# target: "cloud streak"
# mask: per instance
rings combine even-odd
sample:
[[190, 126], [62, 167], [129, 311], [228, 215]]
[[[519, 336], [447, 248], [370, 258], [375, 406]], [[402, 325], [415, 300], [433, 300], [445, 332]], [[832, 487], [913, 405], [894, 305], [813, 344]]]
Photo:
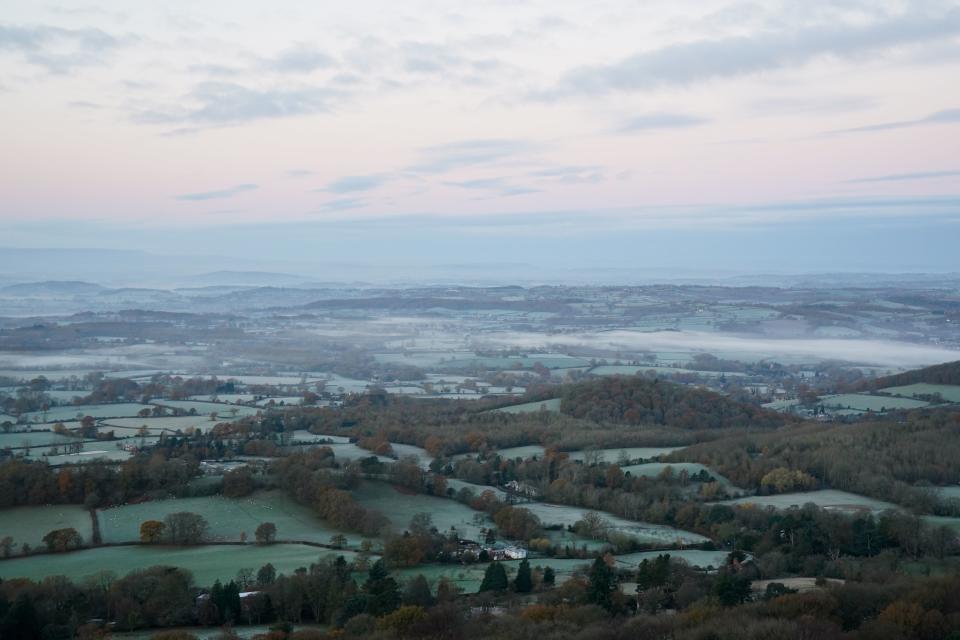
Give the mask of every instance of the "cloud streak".
[[372, 190], [382, 185], [388, 180], [387, 176], [380, 174], [372, 174], [370, 175], [362, 175], [346, 176], [329, 183], [327, 186], [317, 190], [339, 194], [361, 192]]
[[193, 201], [204, 201], [218, 199], [229, 198], [245, 192], [256, 190], [259, 185], [246, 183], [223, 189], [211, 191], [191, 193], [175, 196], [175, 200], [192, 202]]
[[921, 180], [954, 177], [960, 177], [960, 171], [954, 170], [949, 170], [945, 171], [938, 171], [907, 173], [862, 178], [849, 180], [844, 182], [851, 184], [893, 182]]
[[282, 87], [266, 89], [253, 88], [234, 83], [216, 82], [205, 82], [196, 86], [182, 101], [192, 106], [163, 107], [139, 112], [135, 117], [135, 121], [146, 124], [188, 124], [200, 127], [235, 125], [262, 119], [291, 117], [330, 112], [336, 102], [345, 96], [341, 91], [320, 87], [309, 86], [292, 88]]
[[597, 95], [615, 92], [645, 91], [664, 86], [689, 84], [713, 79], [740, 76], [802, 65], [822, 56], [848, 58], [906, 45], [927, 44], [960, 34], [960, 9], [952, 8], [939, 14], [912, 12], [862, 25], [818, 25], [789, 30], [768, 31], [749, 35], [674, 44], [658, 49], [640, 52], [612, 63], [580, 67], [566, 73], [555, 88], [541, 97], [556, 98], [568, 95]]
[[4, 24], [0, 24], [0, 50], [20, 54], [28, 64], [41, 67], [52, 74], [66, 74], [79, 68], [103, 63], [105, 54], [123, 44], [120, 39], [104, 31], [94, 28], [72, 29], [46, 25], [23, 26]]
[[894, 130], [921, 126], [947, 124], [955, 124], [960, 123], [960, 108], [955, 108], [939, 111], [918, 119], [893, 121], [858, 127], [830, 131], [826, 134], [841, 134], [875, 132]]
[[620, 133], [635, 133], [667, 129], [680, 129], [693, 127], [709, 123], [710, 119], [683, 113], [660, 112], [640, 115], [629, 118], [615, 130]]
[[516, 156], [540, 150], [540, 146], [524, 140], [498, 139], [478, 139], [455, 142], [421, 149], [421, 161], [409, 169], [416, 172], [436, 174], [467, 167], [487, 165]]

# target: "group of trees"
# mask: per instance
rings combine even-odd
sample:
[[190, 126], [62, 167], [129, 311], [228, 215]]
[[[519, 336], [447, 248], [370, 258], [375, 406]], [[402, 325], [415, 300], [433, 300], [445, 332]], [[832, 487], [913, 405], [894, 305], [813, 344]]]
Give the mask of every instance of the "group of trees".
[[561, 410], [567, 414], [601, 423], [607, 422], [632, 425], [665, 425], [688, 430], [719, 429], [750, 426], [755, 428], [779, 427], [791, 421], [781, 414], [736, 401], [711, 391], [635, 376], [612, 376], [593, 381], [569, 386], [563, 390]]

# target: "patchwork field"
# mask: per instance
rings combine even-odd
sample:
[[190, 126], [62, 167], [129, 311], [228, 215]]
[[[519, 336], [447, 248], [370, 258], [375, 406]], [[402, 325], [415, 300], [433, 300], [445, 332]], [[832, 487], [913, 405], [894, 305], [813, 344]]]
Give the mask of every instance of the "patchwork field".
[[217, 413], [220, 419], [228, 419], [232, 417], [238, 417], [252, 416], [258, 413], [259, 409], [249, 406], [220, 403], [184, 400], [154, 400], [151, 404], [188, 411], [196, 411], [197, 414], [209, 415], [212, 413]]
[[666, 468], [671, 468], [675, 476], [685, 470], [690, 477], [704, 471], [710, 475], [718, 482], [728, 489], [733, 490], [740, 491], [740, 489], [732, 484], [728, 479], [706, 466], [698, 463], [677, 462], [654, 462], [644, 464], [625, 466], [621, 468], [625, 473], [628, 472], [634, 476], [639, 476], [655, 478], [661, 475]]
[[618, 448], [578, 451], [567, 452], [571, 460], [584, 460], [588, 458], [594, 459], [598, 462], [617, 463], [622, 459], [631, 460], [645, 460], [654, 459], [681, 449], [685, 447], [628, 447], [624, 448]]
[[541, 401], [531, 402], [508, 406], [491, 410], [491, 413], [508, 413], [513, 414], [534, 413], [542, 411], [560, 412], [561, 399], [556, 398]]
[[82, 452], [47, 456], [42, 459], [52, 466], [83, 464], [94, 462], [122, 462], [133, 456], [132, 452], [117, 448], [115, 443], [108, 442], [84, 443]]
[[[608, 531], [628, 535], [643, 543], [662, 545], [681, 545], [700, 544], [709, 540], [698, 534], [681, 530], [668, 526], [628, 520], [603, 512], [599, 512], [610, 525]], [[590, 510], [585, 508], [534, 502], [520, 505], [537, 516], [545, 526], [558, 525], [565, 527], [572, 526]]]
[[129, 417], [137, 416], [142, 409], [152, 409], [153, 406], [134, 403], [117, 403], [113, 404], [56, 406], [45, 412], [37, 411], [24, 414], [25, 422], [50, 422], [78, 420], [86, 415], [96, 418], [106, 418]]
[[216, 580], [227, 581], [236, 577], [238, 570], [245, 568], [255, 571], [268, 562], [274, 565], [278, 573], [290, 574], [300, 567], [306, 567], [322, 559], [343, 556], [349, 561], [355, 556], [352, 552], [329, 550], [303, 545], [291, 544], [249, 545], [212, 545], [193, 547], [138, 546], [105, 547], [59, 554], [48, 554], [0, 561], [0, 578], [29, 577], [36, 580], [55, 575], [63, 575], [76, 581], [106, 570], [122, 576], [131, 571], [158, 565], [179, 567], [191, 571], [198, 586], [209, 586]]
[[129, 542], [139, 540], [139, 527], [142, 522], [150, 519], [161, 520], [170, 513], [186, 511], [204, 515], [210, 526], [210, 537], [216, 541], [239, 541], [242, 532], [247, 533], [247, 539], [253, 541], [256, 527], [263, 522], [273, 522], [277, 528], [277, 539], [314, 542], [328, 544], [332, 536], [342, 533], [347, 538], [348, 546], [359, 546], [362, 539], [359, 535], [342, 532], [328, 526], [308, 508], [296, 503], [280, 491], [256, 492], [246, 498], [232, 499], [218, 495], [193, 498], [183, 498], [148, 502], [105, 509], [98, 512], [103, 542]]
[[820, 490], [816, 491], [793, 493], [765, 496], [750, 496], [722, 502], [720, 504], [753, 505], [760, 507], [766, 507], [770, 506], [780, 509], [788, 509], [792, 507], [800, 507], [808, 503], [813, 503], [820, 507], [827, 509], [850, 512], [859, 512], [866, 511], [877, 513], [892, 509], [899, 509], [895, 504], [851, 493], [835, 490]]
[[913, 409], [928, 406], [928, 402], [906, 398], [886, 396], [879, 396], [864, 394], [841, 394], [821, 397], [820, 402], [827, 408], [848, 409], [858, 411], [866, 411], [881, 412], [887, 410]]
[[110, 418], [101, 422], [99, 431], [107, 431], [114, 430], [118, 436], [137, 435], [142, 427], [146, 427], [149, 434], [159, 435], [164, 432], [171, 433], [193, 429], [203, 432], [210, 431], [215, 425], [224, 420], [228, 420], [229, 416], [225, 415], [213, 421], [209, 414], [192, 416], [171, 416], [142, 418], [138, 417], [132, 418]]
[[882, 389], [880, 391], [894, 396], [898, 396], [906, 398], [912, 398], [918, 396], [927, 396], [938, 394], [942, 397], [944, 401], [954, 403], [960, 403], [960, 386], [954, 385], [947, 385], [918, 383], [909, 385]]
[[[453, 500], [419, 494], [410, 494], [402, 492], [387, 483], [380, 482], [364, 481], [352, 493], [356, 501], [365, 507], [379, 512], [389, 518], [395, 531], [402, 531], [406, 529], [412, 517], [419, 513], [427, 513], [431, 515], [435, 527], [441, 532], [446, 532], [454, 526], [463, 536], [475, 539], [479, 536], [481, 527], [490, 525], [490, 520], [481, 512], [474, 511], [468, 507]], [[483, 517], [479, 525], [473, 520], [477, 514]]]
[[89, 512], [78, 505], [50, 505], [37, 507], [17, 507], [4, 510], [0, 519], [0, 538], [11, 536], [14, 542], [14, 547], [17, 551], [24, 542], [34, 547], [43, 547], [42, 537], [54, 529], [73, 527], [83, 538], [85, 543], [89, 543], [92, 536], [92, 521]]
[[57, 446], [81, 441], [81, 439], [63, 435], [50, 431], [31, 431], [29, 432], [22, 432], [0, 433], [0, 449], [8, 447], [14, 448], [27, 447], [36, 447]]

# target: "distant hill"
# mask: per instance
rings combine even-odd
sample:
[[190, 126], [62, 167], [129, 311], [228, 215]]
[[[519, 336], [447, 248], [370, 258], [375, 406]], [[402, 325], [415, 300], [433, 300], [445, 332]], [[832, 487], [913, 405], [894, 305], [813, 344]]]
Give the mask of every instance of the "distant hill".
[[895, 386], [901, 386], [919, 383], [953, 385], [960, 385], [960, 361], [954, 361], [885, 377], [872, 380], [866, 385], [867, 388], [878, 389]]
[[648, 424], [661, 424], [687, 429], [715, 429], [746, 426], [776, 428], [793, 421], [790, 417], [755, 406], [739, 402], [714, 392], [663, 381], [631, 376], [614, 376], [567, 387], [562, 394], [561, 412], [571, 416], [601, 422], [635, 425]]
[[80, 281], [44, 281], [10, 285], [0, 288], [0, 295], [14, 297], [35, 297], [85, 295], [95, 295], [106, 289], [98, 284]]

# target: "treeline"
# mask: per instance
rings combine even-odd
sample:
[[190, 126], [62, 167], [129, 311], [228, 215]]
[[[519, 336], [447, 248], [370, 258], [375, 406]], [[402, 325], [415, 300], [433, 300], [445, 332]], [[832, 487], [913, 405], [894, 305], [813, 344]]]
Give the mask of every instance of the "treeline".
[[[892, 574], [877, 563], [874, 572], [857, 581], [835, 582], [818, 581], [815, 589], [800, 594], [785, 584], [773, 582], [762, 590], [751, 590], [750, 561], [741, 554], [732, 554], [716, 573], [705, 574], [665, 555], [632, 567], [617, 567], [609, 559], [598, 558], [586, 569], [553, 588], [553, 574], [522, 564], [511, 581], [502, 564], [490, 563], [479, 594], [458, 597], [458, 589], [443, 578], [432, 589], [422, 575], [401, 584], [381, 562], [374, 563], [357, 582], [343, 558], [318, 562], [281, 576], [270, 563], [257, 570], [240, 569], [235, 580], [197, 589], [188, 570], [157, 566], [120, 577], [104, 571], [79, 584], [60, 576], [37, 581], [22, 579], [0, 582], [0, 637], [26, 640], [89, 639], [105, 637], [107, 621], [117, 630], [251, 624], [270, 625], [271, 630], [255, 637], [259, 640], [395, 639], [478, 640], [571, 640], [588, 638], [606, 640], [953, 640], [960, 637], [960, 576], [912, 577]], [[196, 640], [188, 631], [157, 631], [154, 640]], [[292, 631], [292, 624], [322, 624], [326, 628]], [[218, 637], [224, 640], [237, 637], [229, 626]], [[637, 585], [627, 591], [624, 582]]]
[[960, 361], [954, 361], [890, 376], [874, 379], [862, 386], [867, 389], [878, 389], [895, 386], [902, 386], [920, 383], [951, 385], [960, 385]]
[[817, 478], [823, 485], [890, 501], [921, 512], [960, 515], [955, 505], [943, 500], [924, 486], [958, 484], [960, 479], [960, 414], [944, 411], [919, 411], [910, 413], [898, 421], [865, 422], [851, 425], [806, 425], [774, 434], [750, 433], [695, 445], [669, 455], [670, 460], [700, 462], [718, 471], [738, 486], [760, 490], [765, 476], [778, 468], [798, 470]]
[[626, 429], [621, 425], [603, 424], [554, 412], [537, 412], [518, 414], [480, 410], [476, 402], [429, 401], [372, 392], [366, 395], [347, 398], [342, 407], [301, 407], [287, 408], [262, 417], [261, 422], [265, 429], [280, 431], [307, 430], [319, 434], [346, 435], [360, 439], [371, 438], [423, 447], [432, 455], [446, 456], [533, 444], [556, 447], [563, 450], [577, 450], [588, 447], [629, 447], [686, 445], [719, 437], [720, 433], [710, 429], [683, 431], [660, 425], [647, 425], [634, 429]]
[[350, 491], [359, 481], [358, 473], [331, 473], [337, 464], [330, 449], [322, 447], [276, 460], [270, 468], [278, 485], [297, 501], [309, 507], [335, 528], [375, 536], [387, 529], [390, 520], [378, 512], [366, 509], [355, 501]]
[[51, 504], [79, 504], [92, 508], [122, 503], [151, 494], [176, 494], [181, 492], [190, 480], [198, 474], [198, 463], [191, 457], [167, 457], [161, 449], [149, 455], [138, 455], [119, 465], [91, 463], [54, 469], [44, 462], [37, 462], [16, 458], [0, 463], [0, 509], [18, 506], [35, 506]]
[[638, 376], [613, 376], [565, 387], [562, 391], [561, 411], [566, 414], [600, 423], [613, 423], [629, 425], [663, 425], [690, 430], [741, 428], [747, 427], [776, 428], [792, 422], [787, 416], [752, 405], [742, 403], [708, 390], [684, 386]]

